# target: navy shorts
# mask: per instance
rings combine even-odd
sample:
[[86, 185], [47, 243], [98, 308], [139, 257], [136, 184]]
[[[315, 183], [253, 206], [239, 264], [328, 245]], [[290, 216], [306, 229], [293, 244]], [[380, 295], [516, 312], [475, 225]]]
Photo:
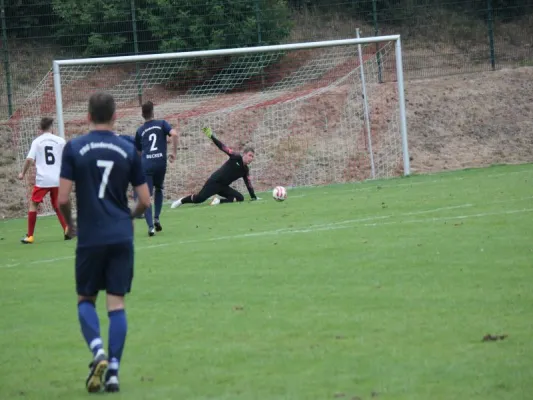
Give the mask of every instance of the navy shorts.
[[166, 167], [164, 168], [158, 168], [146, 169], [144, 172], [149, 189], [151, 195], [153, 195], [153, 190], [155, 186], [156, 189], [163, 190], [164, 188], [164, 183], [166, 172]]
[[123, 296], [131, 291], [131, 286], [133, 278], [134, 264], [134, 251], [132, 242], [123, 242], [114, 244], [76, 248], [76, 263], [75, 273], [77, 294], [83, 296], [95, 296], [99, 291], [104, 290], [110, 294]]

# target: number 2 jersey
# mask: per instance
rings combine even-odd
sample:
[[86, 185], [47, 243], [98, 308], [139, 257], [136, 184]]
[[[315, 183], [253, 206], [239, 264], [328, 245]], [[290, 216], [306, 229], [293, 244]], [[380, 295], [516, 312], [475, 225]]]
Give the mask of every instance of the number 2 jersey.
[[150, 172], [157, 170], [166, 169], [167, 155], [167, 136], [169, 136], [172, 128], [166, 120], [150, 120], [145, 122], [142, 126], [138, 128], [135, 137], [135, 144], [138, 151], [142, 152], [142, 164], [145, 171]]
[[34, 160], [36, 168], [36, 175], [35, 186], [42, 188], [59, 187], [59, 181], [62, 153], [65, 143], [64, 139], [51, 133], [43, 133], [33, 140], [30, 150], [27, 156], [28, 159]]
[[111, 131], [92, 131], [87, 134], [73, 139], [64, 146], [61, 170], [61, 178], [73, 181], [76, 187], [77, 216], [78, 228], [78, 247], [96, 246], [133, 241], [133, 225], [127, 199], [127, 192], [130, 182], [134, 188], [145, 183], [140, 158], [134, 146]]

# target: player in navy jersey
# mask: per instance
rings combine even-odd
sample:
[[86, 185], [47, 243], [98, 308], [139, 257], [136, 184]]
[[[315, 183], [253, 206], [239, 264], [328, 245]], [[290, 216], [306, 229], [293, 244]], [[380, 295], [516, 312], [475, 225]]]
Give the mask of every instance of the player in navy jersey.
[[163, 203], [163, 192], [165, 175], [167, 166], [167, 137], [171, 137], [172, 141], [172, 152], [168, 157], [171, 163], [175, 160], [177, 152], [178, 138], [177, 131], [171, 127], [167, 121], [154, 119], [154, 106], [152, 102], [148, 101], [142, 105], [142, 115], [146, 122], [137, 129], [135, 140], [137, 150], [142, 153], [142, 162], [143, 168], [147, 181], [151, 196], [154, 195], [154, 201], [155, 211], [153, 215], [151, 206], [145, 211], [145, 217], [149, 231], [149, 236], [153, 236], [157, 230], [158, 233], [163, 229], [160, 220], [160, 215]]
[[135, 137], [125, 134], [120, 134], [118, 136], [130, 143], [134, 145], [135, 145]]
[[[59, 204], [69, 228], [69, 232], [77, 233], [76, 263], [75, 273], [78, 298], [78, 316], [83, 336], [93, 354], [86, 385], [88, 392], [99, 392], [103, 386], [106, 392], [119, 392], [118, 372], [126, 337], [127, 325], [124, 302], [125, 295], [130, 292], [133, 275], [134, 254], [133, 249], [133, 225], [132, 218], [143, 213], [150, 204], [149, 192], [142, 171], [141, 160], [134, 146], [121, 138], [112, 131], [115, 118], [115, 102], [111, 95], [104, 93], [95, 93], [89, 99], [89, 120], [94, 128], [87, 134], [73, 139], [66, 144], [63, 150], [59, 191]], [[104, 351], [95, 304], [99, 290], [106, 290], [106, 296], [109, 321], [108, 354]], [[139, 199], [133, 211], [128, 208], [127, 190], [130, 183], [136, 189]], [[70, 195], [74, 184], [76, 185], [77, 231], [72, 217], [70, 201]]]
[[207, 137], [211, 139], [217, 147], [229, 156], [229, 159], [217, 170], [210, 176], [202, 188], [198, 193], [181, 198], [172, 203], [171, 208], [175, 208], [185, 204], [193, 203], [196, 204], [202, 203], [210, 197], [218, 194], [220, 198], [215, 196], [212, 201], [211, 205], [244, 201], [244, 196], [239, 192], [230, 186], [233, 182], [242, 177], [252, 200], [257, 200], [251, 181], [249, 173], [249, 165], [253, 161], [255, 153], [254, 149], [250, 147], [244, 148], [242, 155], [235, 152], [217, 139], [210, 128], [202, 128]]

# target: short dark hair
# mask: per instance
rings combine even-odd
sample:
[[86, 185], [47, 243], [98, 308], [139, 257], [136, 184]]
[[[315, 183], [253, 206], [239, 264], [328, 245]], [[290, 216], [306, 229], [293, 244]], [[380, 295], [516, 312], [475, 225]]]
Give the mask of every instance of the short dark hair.
[[154, 105], [152, 101], [148, 101], [143, 104], [142, 105], [142, 115], [144, 119], [148, 119], [153, 117], [153, 115]]
[[51, 127], [53, 123], [54, 120], [52, 118], [48, 117], [43, 117], [40, 122], [40, 129], [43, 131], [48, 131]]
[[250, 146], [245, 146], [243, 150], [243, 154], [250, 152], [254, 153], [255, 155], [255, 151], [254, 148]]
[[115, 101], [112, 95], [102, 92], [98, 92], [90, 96], [88, 109], [91, 121], [96, 124], [103, 124], [110, 123], [116, 110], [116, 106]]

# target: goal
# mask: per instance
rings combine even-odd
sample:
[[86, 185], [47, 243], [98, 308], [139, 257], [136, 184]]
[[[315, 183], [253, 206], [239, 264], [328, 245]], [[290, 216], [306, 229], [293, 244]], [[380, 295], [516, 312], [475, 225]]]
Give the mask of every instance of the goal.
[[[225, 156], [202, 134], [201, 127], [210, 126], [221, 141], [236, 150], [251, 144], [256, 150], [256, 157], [251, 169], [252, 181], [257, 191], [268, 190], [278, 185], [293, 187], [342, 183], [409, 174], [409, 164], [400, 35], [243, 48], [115, 57], [63, 60], [54, 61], [53, 68], [14, 116], [13, 120], [19, 163], [23, 161], [41, 116], [55, 116], [58, 133], [67, 139], [88, 131], [87, 105], [90, 94], [99, 91], [111, 92], [117, 103], [117, 122], [115, 128], [118, 133], [133, 135], [142, 121], [140, 103], [151, 99], [155, 105], [155, 118], [167, 120], [179, 132], [180, 138], [177, 161], [169, 166], [165, 183], [167, 200], [196, 191], [209, 175], [225, 160]], [[236, 189], [244, 190], [243, 182], [236, 182]]]

